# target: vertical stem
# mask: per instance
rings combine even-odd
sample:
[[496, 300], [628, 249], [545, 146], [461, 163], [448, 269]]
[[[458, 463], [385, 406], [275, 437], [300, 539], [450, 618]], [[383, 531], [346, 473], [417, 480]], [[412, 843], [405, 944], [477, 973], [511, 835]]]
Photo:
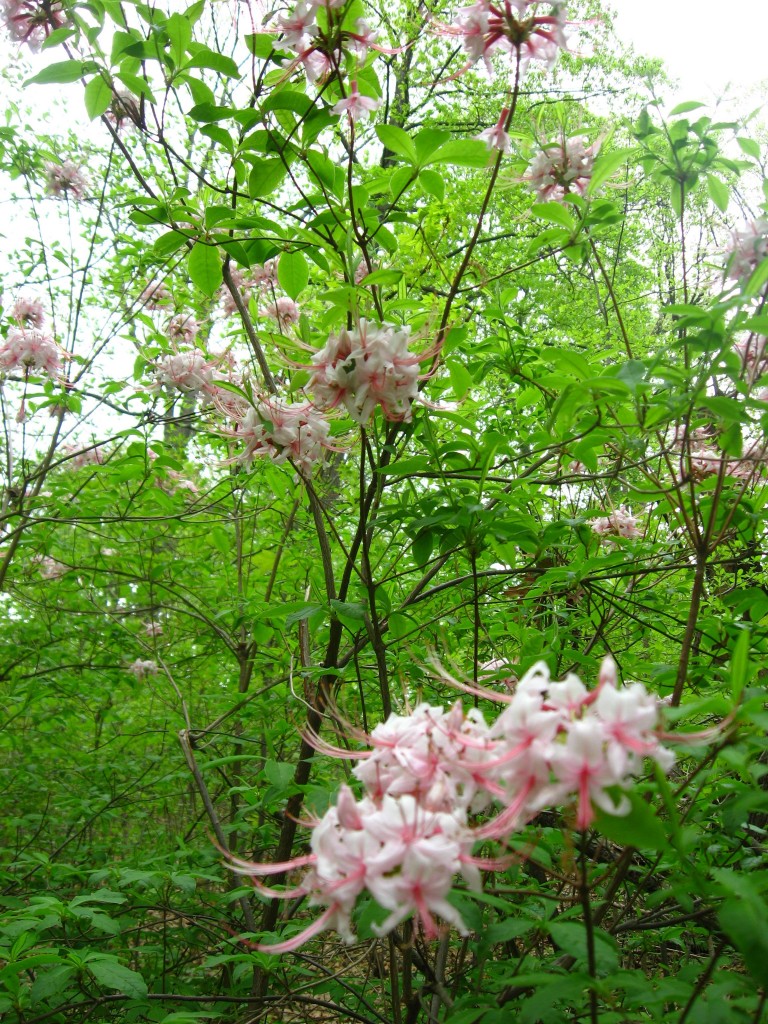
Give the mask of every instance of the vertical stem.
[[[582, 836], [580, 855], [580, 871], [579, 894], [583, 912], [586, 936], [588, 974], [593, 981], [596, 979], [596, 965], [594, 931], [588, 876], [587, 846], [587, 836], [585, 831]], [[598, 1011], [597, 994], [594, 987], [591, 985], [589, 998], [590, 1002], [590, 1024], [598, 1024]]]
[[696, 565], [687, 622], [680, 653], [677, 676], [671, 702], [672, 707], [678, 706], [681, 700], [687, 676], [689, 663], [696, 630], [699, 611], [704, 588], [707, 553], [705, 547], [701, 547], [697, 550]]
[[397, 957], [397, 950], [392, 933], [388, 937], [389, 965], [390, 991], [391, 1009], [393, 1024], [401, 1024], [402, 1020], [402, 1014]]

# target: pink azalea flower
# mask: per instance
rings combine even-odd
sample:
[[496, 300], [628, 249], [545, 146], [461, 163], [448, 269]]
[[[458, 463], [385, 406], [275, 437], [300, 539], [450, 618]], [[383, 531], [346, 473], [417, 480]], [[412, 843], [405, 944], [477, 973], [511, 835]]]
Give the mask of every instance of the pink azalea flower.
[[157, 663], [153, 660], [145, 660], [137, 659], [128, 667], [128, 671], [135, 676], [137, 680], [142, 681], [148, 675], [154, 675], [158, 673], [159, 669]]
[[45, 320], [45, 314], [42, 302], [38, 299], [31, 299], [21, 295], [15, 302], [11, 310], [12, 317], [23, 327], [42, 328]]
[[104, 116], [119, 130], [127, 120], [136, 125], [141, 126], [142, 122], [142, 111], [138, 100], [129, 92], [122, 90], [114, 90], [110, 106]]
[[359, 120], [364, 114], [374, 112], [380, 105], [380, 100], [359, 94], [357, 81], [353, 80], [349, 91], [346, 97], [335, 104], [332, 113], [340, 115], [346, 112], [353, 123]]
[[283, 296], [277, 299], [262, 310], [263, 315], [268, 316], [277, 321], [281, 329], [284, 330], [298, 322], [300, 315], [300, 311], [298, 306], [295, 301], [287, 297]]
[[60, 578], [70, 571], [70, 567], [50, 556], [36, 556], [33, 560], [36, 565], [41, 576], [47, 580], [54, 580]]
[[510, 153], [511, 141], [509, 136], [504, 127], [509, 113], [509, 108], [504, 108], [501, 113], [496, 125], [486, 129], [477, 136], [478, 140], [485, 142], [489, 149], [497, 149], [504, 153]]
[[103, 465], [105, 457], [104, 450], [99, 446], [95, 446], [83, 449], [75, 445], [65, 445], [62, 449], [63, 453], [69, 458], [67, 464], [73, 469], [77, 470], [88, 466]]
[[574, 137], [555, 144], [547, 145], [534, 159], [529, 166], [526, 176], [540, 201], [560, 201], [568, 193], [584, 195], [591, 178], [594, 160], [601, 143], [596, 142], [589, 146], [585, 137]]
[[727, 253], [726, 276], [731, 279], [744, 282], [749, 278], [759, 263], [768, 256], [768, 220], [760, 219], [749, 223], [745, 228], [732, 232], [732, 239], [730, 248]]
[[311, 45], [311, 41], [318, 31], [315, 7], [301, 1], [289, 16], [278, 16], [278, 28], [283, 35], [282, 42], [287, 48], [300, 52], [306, 50]]
[[551, 12], [545, 16], [537, 13], [542, 0], [503, 0], [499, 5], [487, 0], [479, 0], [475, 4], [460, 11], [455, 24], [441, 27], [443, 32], [461, 38], [470, 66], [483, 59], [489, 72], [491, 68], [490, 58], [496, 52], [510, 54], [519, 64], [520, 74], [524, 73], [531, 59], [539, 60], [552, 67], [560, 50], [567, 48], [565, 11], [563, 5], [555, 0], [548, 4]]
[[20, 370], [26, 374], [40, 372], [54, 378], [61, 368], [61, 352], [51, 336], [35, 328], [14, 328], [9, 329], [6, 341], [0, 348], [0, 371], [9, 372]]
[[263, 266], [252, 268], [250, 275], [250, 279], [253, 285], [263, 290], [267, 290], [273, 287], [277, 284], [277, 265], [276, 260], [272, 259], [264, 263]]
[[306, 474], [310, 473], [314, 463], [323, 460], [326, 449], [331, 449], [329, 421], [316, 409], [307, 403], [288, 404], [274, 397], [257, 402], [253, 407], [242, 402], [237, 408], [238, 421], [236, 430], [225, 432], [229, 436], [245, 443], [245, 449], [237, 456], [238, 461], [248, 464], [257, 456], [267, 456], [277, 464], [282, 464], [290, 459]]
[[207, 361], [202, 353], [198, 351], [187, 351], [163, 357], [155, 363], [156, 385], [174, 387], [183, 392], [188, 393], [202, 390], [212, 383], [215, 364]]
[[61, 164], [50, 163], [46, 164], [45, 171], [48, 194], [58, 198], [65, 198], [77, 200], [83, 199], [89, 186], [88, 179], [76, 164], [66, 161]]
[[139, 296], [139, 303], [148, 310], [157, 310], [167, 305], [172, 299], [171, 292], [165, 283], [159, 281], [149, 283]]
[[364, 424], [368, 422], [377, 405], [381, 405], [385, 419], [395, 422], [410, 422], [412, 404], [418, 394], [419, 367], [420, 357], [411, 354], [408, 349], [410, 329], [387, 324], [377, 326], [361, 318], [358, 329], [340, 331], [338, 335], [330, 337], [325, 347], [312, 357], [314, 372], [307, 386], [318, 408], [329, 410], [343, 403], [356, 423]]
[[637, 519], [623, 506], [621, 506], [608, 516], [594, 520], [592, 524], [593, 533], [603, 536], [618, 536], [629, 539], [634, 539], [642, 536], [642, 531], [638, 525]]
[[178, 314], [169, 321], [167, 327], [168, 338], [172, 341], [182, 343], [187, 345], [191, 345], [199, 331], [200, 327], [199, 323], [189, 314]]
[[45, 40], [51, 32], [65, 24], [66, 16], [59, 0], [43, 3], [38, 0], [0, 0], [0, 20], [13, 41], [27, 44], [33, 52], [38, 52]]

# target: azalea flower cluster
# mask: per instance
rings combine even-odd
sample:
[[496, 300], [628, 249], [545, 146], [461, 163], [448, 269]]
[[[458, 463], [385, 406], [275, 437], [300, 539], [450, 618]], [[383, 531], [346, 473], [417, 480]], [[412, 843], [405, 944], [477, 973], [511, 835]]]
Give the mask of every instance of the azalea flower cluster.
[[89, 184], [87, 177], [78, 166], [70, 161], [66, 161], [60, 164], [48, 163], [45, 168], [46, 181], [48, 194], [55, 197], [79, 200], [83, 199], [87, 191]]
[[[262, 266], [253, 268], [248, 276], [238, 268], [232, 268], [230, 271], [233, 281], [245, 303], [247, 305], [254, 291], [268, 293], [273, 290], [277, 283], [277, 266], [275, 260], [269, 260]], [[222, 304], [222, 310], [225, 318], [233, 315], [238, 311], [229, 289], [223, 285], [218, 293]]]
[[540, 201], [561, 201], [566, 194], [584, 195], [591, 179], [594, 161], [600, 146], [599, 141], [589, 145], [585, 137], [573, 137], [554, 144], [547, 145], [533, 160], [528, 168], [526, 178], [537, 195]]
[[127, 671], [134, 675], [137, 680], [142, 681], [148, 675], [156, 675], [159, 670], [157, 663], [153, 660], [147, 660], [137, 659], [128, 667]]
[[[290, 459], [306, 474], [310, 472], [313, 464], [323, 458], [326, 450], [334, 448], [330, 438], [330, 422], [310, 403], [288, 403], [274, 396], [257, 400], [253, 405], [225, 393], [226, 403], [222, 410], [236, 422], [236, 428], [224, 433], [244, 444], [244, 448], [237, 457], [237, 461], [249, 464], [255, 457], [266, 456], [277, 464], [282, 464]], [[221, 407], [218, 395], [214, 400]]]
[[32, 52], [38, 52], [48, 35], [54, 30], [65, 25], [65, 14], [60, 0], [5, 0], [0, 0], [0, 21], [13, 41], [27, 44]]
[[408, 349], [410, 329], [387, 324], [376, 325], [361, 318], [358, 328], [341, 330], [337, 335], [331, 335], [325, 346], [312, 357], [313, 373], [308, 385], [317, 408], [331, 410], [343, 404], [354, 421], [360, 424], [367, 424], [377, 405], [381, 406], [385, 419], [394, 422], [410, 422], [412, 402], [418, 397], [419, 363], [425, 357], [412, 354]]
[[[444, 28], [447, 33], [461, 38], [471, 66], [482, 58], [490, 76], [491, 70], [490, 56], [496, 52], [511, 54], [518, 61], [520, 74], [524, 73], [530, 60], [540, 60], [550, 68], [554, 65], [560, 50], [567, 49], [565, 6], [560, 0], [552, 0], [545, 5], [539, 0], [503, 0], [498, 5], [488, 0], [479, 0], [475, 4], [460, 11], [455, 24]], [[544, 5], [550, 11], [546, 14], [538, 13]]]
[[[377, 33], [368, 26], [364, 19], [357, 19], [354, 32], [342, 28], [346, 0], [301, 0], [290, 15], [278, 17], [278, 27], [282, 35], [281, 45], [297, 54], [291, 67], [301, 64], [309, 82], [323, 82], [344, 64], [343, 53], [346, 49], [363, 64], [370, 48], [392, 53], [377, 44]], [[321, 8], [325, 15], [322, 28], [317, 16]]]
[[727, 254], [726, 273], [728, 278], [742, 282], [748, 279], [761, 261], [768, 257], [768, 220], [760, 219], [750, 223], [741, 230], [733, 231], [731, 245]]
[[[473, 690], [506, 706], [492, 724], [476, 708], [465, 711], [459, 701], [449, 710], [420, 703], [410, 715], [393, 714], [366, 738], [370, 749], [357, 752], [332, 747], [313, 735], [308, 737], [319, 752], [359, 761], [352, 773], [365, 790], [359, 800], [346, 785], [341, 788], [336, 804], [314, 823], [309, 854], [288, 862], [269, 865], [233, 860], [237, 871], [251, 876], [263, 894], [285, 898], [308, 896], [310, 905], [324, 908], [316, 922], [286, 942], [258, 947], [273, 953], [289, 952], [326, 928], [335, 928], [348, 943], [354, 939], [351, 916], [357, 897], [367, 890], [389, 915], [373, 930], [383, 936], [413, 913], [429, 938], [437, 935], [436, 915], [466, 935], [465, 923], [447, 898], [458, 874], [473, 889], [481, 888], [480, 870], [504, 867], [511, 859], [482, 860], [471, 853], [477, 840], [505, 840], [546, 806], [575, 805], [574, 824], [581, 831], [591, 826], [596, 807], [613, 816], [627, 813], [631, 807], [625, 793], [649, 756], [669, 770], [675, 757], [660, 741], [658, 702], [639, 682], [619, 689], [614, 662], [607, 658], [601, 668], [598, 686], [591, 693], [573, 673], [560, 682], [552, 681], [546, 664], [538, 663], [524, 675], [511, 695]], [[309, 868], [300, 886], [290, 890], [270, 890], [255, 878], [302, 867]], [[495, 802], [502, 810], [483, 825], [471, 827], [468, 815], [487, 812]]]
[[167, 355], [159, 359], [155, 364], [155, 386], [159, 387], [163, 385], [176, 388], [184, 393], [197, 392], [212, 384], [216, 363], [206, 360], [205, 356], [198, 350], [189, 350]]
[[0, 371], [8, 373], [19, 370], [26, 374], [42, 373], [54, 378], [61, 368], [61, 353], [53, 337], [41, 329], [34, 327], [12, 327], [9, 331], [5, 342], [0, 348]]
[[642, 536], [642, 532], [635, 517], [623, 505], [606, 516], [593, 520], [592, 527], [593, 532], [601, 536], [617, 536], [629, 539], [633, 539]]

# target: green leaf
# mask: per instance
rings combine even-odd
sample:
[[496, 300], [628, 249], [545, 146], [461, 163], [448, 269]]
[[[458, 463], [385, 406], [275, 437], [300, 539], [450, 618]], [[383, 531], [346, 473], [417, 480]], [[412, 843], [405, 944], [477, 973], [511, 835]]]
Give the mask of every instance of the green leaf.
[[760, 147], [759, 143], [752, 139], [744, 137], [738, 137], [737, 142], [744, 153], [754, 159], [760, 159]]
[[445, 195], [445, 183], [443, 177], [439, 172], [428, 169], [422, 169], [419, 174], [418, 180], [421, 187], [424, 192], [442, 201]]
[[[587, 958], [587, 930], [585, 924], [579, 921], [554, 921], [547, 924], [547, 929], [554, 940], [562, 950], [579, 961], [586, 962]], [[609, 973], [618, 966], [618, 948], [615, 939], [600, 929], [593, 927], [593, 934], [595, 957], [598, 970], [602, 973]]]
[[768, 985], [768, 907], [761, 899], [755, 898], [751, 900], [735, 899], [725, 901], [717, 915], [721, 925], [737, 950], [742, 954], [745, 964], [757, 983], [764, 988]]
[[474, 383], [472, 375], [466, 367], [463, 362], [456, 359], [448, 358], [446, 362], [450, 377], [453, 391], [456, 398], [460, 401], [465, 397]]
[[424, 164], [426, 166], [437, 163], [483, 169], [488, 167], [490, 158], [488, 148], [484, 142], [473, 139], [465, 139], [461, 140], [451, 140], [440, 147]]
[[87, 114], [91, 120], [98, 118], [108, 109], [112, 101], [113, 95], [112, 88], [104, 78], [99, 75], [87, 83], [84, 92], [84, 100]]
[[591, 177], [587, 187], [587, 194], [591, 195], [596, 191], [621, 167], [637, 152], [635, 149], [625, 148], [610, 153], [600, 154], [594, 163]]
[[757, 267], [751, 276], [744, 290], [747, 296], [752, 296], [757, 295], [762, 289], [768, 279], [768, 258], [765, 258]]
[[388, 627], [392, 637], [398, 640], [413, 632], [418, 630], [420, 626], [417, 620], [407, 614], [400, 612], [393, 612], [388, 619]]
[[364, 277], [360, 283], [365, 286], [373, 285], [382, 286], [397, 284], [404, 276], [402, 271], [389, 268], [382, 268], [372, 272]]
[[411, 164], [418, 164], [418, 154], [414, 143], [410, 136], [402, 129], [393, 125], [377, 125], [375, 130], [378, 137], [385, 147]]
[[105, 958], [88, 960], [87, 965], [88, 969], [99, 983], [107, 988], [116, 990], [134, 999], [142, 999], [146, 997], [148, 990], [145, 982], [141, 975], [119, 963], [115, 958]]
[[546, 203], [537, 203], [532, 205], [531, 209], [534, 215], [540, 218], [550, 222], [556, 223], [566, 228], [570, 231], [573, 231], [575, 227], [574, 219], [565, 206], [557, 202], [548, 202]]
[[434, 546], [435, 538], [434, 533], [430, 530], [423, 530], [418, 533], [413, 542], [412, 547], [412, 551], [415, 562], [421, 568], [426, 564], [431, 556]]
[[285, 162], [280, 158], [258, 160], [250, 173], [248, 186], [251, 198], [260, 198], [268, 196], [281, 184], [287, 173]]
[[274, 48], [275, 38], [275, 34], [265, 33], [258, 33], [254, 34], [246, 34], [244, 39], [249, 50], [252, 54], [260, 59], [267, 59], [271, 54]]
[[706, 105], [700, 101], [684, 101], [671, 110], [669, 116], [672, 117], [698, 109], [702, 108]]
[[180, 65], [192, 38], [192, 27], [187, 16], [179, 13], [175, 13], [170, 15], [165, 25], [165, 29], [171, 44], [171, 55], [177, 67]]
[[744, 629], [740, 634], [733, 651], [730, 666], [731, 687], [734, 703], [738, 703], [749, 675], [749, 658], [751, 638], [749, 629]]
[[598, 832], [614, 842], [624, 846], [631, 846], [641, 850], [663, 851], [667, 849], [668, 844], [665, 826], [657, 816], [653, 808], [638, 793], [630, 792], [627, 796], [631, 804], [630, 814], [624, 815], [610, 815], [602, 810], [598, 810], [594, 826]]
[[216, 246], [196, 242], [188, 257], [187, 264], [189, 275], [194, 284], [207, 296], [212, 296], [221, 285], [223, 278], [222, 263]]
[[449, 141], [451, 137], [449, 132], [442, 130], [429, 128], [420, 131], [414, 140], [417, 157], [420, 164], [426, 163], [429, 157], [433, 154], [442, 146]]
[[32, 77], [26, 80], [25, 85], [38, 84], [61, 84], [75, 82], [83, 77], [85, 67], [82, 61], [74, 60], [67, 60], [52, 64], [42, 70]]
[[280, 285], [290, 298], [296, 300], [308, 283], [309, 277], [309, 268], [306, 259], [301, 251], [286, 252], [281, 255], [278, 263], [277, 274]]
[[293, 780], [295, 772], [295, 767], [293, 764], [271, 760], [267, 760], [264, 765], [264, 774], [268, 781], [278, 790], [283, 790], [287, 788]]
[[345, 602], [334, 599], [330, 601], [330, 606], [333, 612], [343, 619], [348, 619], [357, 622], [364, 621], [367, 610], [366, 604], [354, 602]]
[[203, 68], [215, 71], [227, 77], [236, 78], [240, 77], [240, 71], [235, 61], [231, 58], [207, 48], [204, 48], [195, 54], [186, 64], [182, 70], [186, 70], [190, 68]]
[[714, 175], [707, 174], [707, 187], [709, 195], [712, 200], [721, 212], [726, 212], [729, 204], [730, 196], [730, 192], [727, 185]]

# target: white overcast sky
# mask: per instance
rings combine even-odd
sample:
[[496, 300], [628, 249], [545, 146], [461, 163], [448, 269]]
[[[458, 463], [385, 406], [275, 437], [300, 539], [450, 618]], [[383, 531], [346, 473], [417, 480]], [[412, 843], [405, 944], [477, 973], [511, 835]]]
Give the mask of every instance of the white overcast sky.
[[722, 95], [729, 82], [736, 98], [746, 99], [743, 92], [754, 89], [755, 104], [768, 102], [768, 0], [633, 0], [610, 0], [611, 6], [617, 11], [616, 30], [622, 41], [632, 44], [638, 54], [663, 58], [672, 77], [679, 79], [678, 98], [709, 101]]

